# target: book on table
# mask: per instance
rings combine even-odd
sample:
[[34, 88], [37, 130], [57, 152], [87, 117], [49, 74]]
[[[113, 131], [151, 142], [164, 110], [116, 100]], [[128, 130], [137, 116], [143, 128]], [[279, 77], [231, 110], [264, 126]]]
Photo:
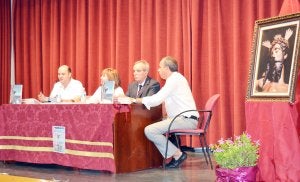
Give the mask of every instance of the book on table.
[[114, 81], [105, 81], [101, 88], [101, 103], [108, 103], [112, 104], [113, 102], [114, 89], [115, 83]]
[[22, 102], [22, 95], [23, 85], [21, 84], [15, 84], [11, 86], [10, 97], [10, 103], [13, 104], [21, 104]]

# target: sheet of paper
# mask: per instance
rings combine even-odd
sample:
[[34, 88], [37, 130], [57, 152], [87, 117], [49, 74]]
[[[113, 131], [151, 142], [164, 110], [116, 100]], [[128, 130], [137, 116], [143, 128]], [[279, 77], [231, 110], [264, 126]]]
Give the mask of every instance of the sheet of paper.
[[65, 153], [65, 127], [63, 126], [52, 126], [52, 130], [53, 144], [53, 151], [56, 152], [61, 153]]

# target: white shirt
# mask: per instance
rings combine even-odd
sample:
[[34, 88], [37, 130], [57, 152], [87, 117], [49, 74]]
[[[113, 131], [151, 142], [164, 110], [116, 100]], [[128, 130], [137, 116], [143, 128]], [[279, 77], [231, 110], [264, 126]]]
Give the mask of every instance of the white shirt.
[[50, 95], [50, 98], [54, 98], [58, 96], [63, 100], [71, 100], [75, 98], [76, 97], [81, 97], [84, 91], [84, 88], [81, 82], [72, 78], [71, 79], [69, 83], [65, 89], [61, 82], [57, 82], [55, 83]]
[[[87, 99], [86, 103], [106, 103], [102, 101], [101, 100], [101, 91], [102, 87], [100, 85], [97, 90], [95, 92], [91, 97]], [[122, 88], [120, 87], [118, 87], [114, 89], [114, 94], [113, 96], [115, 97], [124, 96], [124, 92]]]
[[[149, 110], [151, 106], [152, 107], [160, 105], [163, 102], [165, 102], [165, 106], [168, 117], [172, 118], [183, 111], [196, 109], [196, 105], [191, 91], [188, 83], [185, 77], [181, 74], [177, 72], [173, 72], [166, 80], [165, 84], [158, 93], [155, 94], [151, 96], [144, 97], [142, 98], [142, 102]], [[188, 117], [192, 115], [198, 117], [199, 117], [199, 113], [195, 111], [191, 112], [189, 112], [182, 114]]]

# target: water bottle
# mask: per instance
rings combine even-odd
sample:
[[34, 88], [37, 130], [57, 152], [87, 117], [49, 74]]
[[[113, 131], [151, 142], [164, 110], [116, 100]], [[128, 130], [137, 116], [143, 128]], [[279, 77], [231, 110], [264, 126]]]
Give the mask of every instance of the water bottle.
[[61, 102], [61, 95], [59, 93], [56, 98], [56, 102], [59, 102], [57, 103]]
[[84, 103], [86, 102], [86, 93], [85, 89], [84, 89], [81, 96], [81, 102]]

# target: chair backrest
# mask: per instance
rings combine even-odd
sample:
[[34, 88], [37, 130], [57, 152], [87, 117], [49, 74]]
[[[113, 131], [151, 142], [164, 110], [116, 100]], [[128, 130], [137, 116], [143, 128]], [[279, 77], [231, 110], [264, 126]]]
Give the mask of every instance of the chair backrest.
[[220, 96], [220, 94], [216, 94], [212, 96], [207, 100], [207, 101], [205, 105], [205, 106], [204, 110], [207, 111], [211, 111], [209, 112], [204, 112], [203, 118], [202, 122], [198, 122], [198, 128], [203, 129], [205, 133], [210, 123], [211, 118], [212, 116], [212, 112]]

